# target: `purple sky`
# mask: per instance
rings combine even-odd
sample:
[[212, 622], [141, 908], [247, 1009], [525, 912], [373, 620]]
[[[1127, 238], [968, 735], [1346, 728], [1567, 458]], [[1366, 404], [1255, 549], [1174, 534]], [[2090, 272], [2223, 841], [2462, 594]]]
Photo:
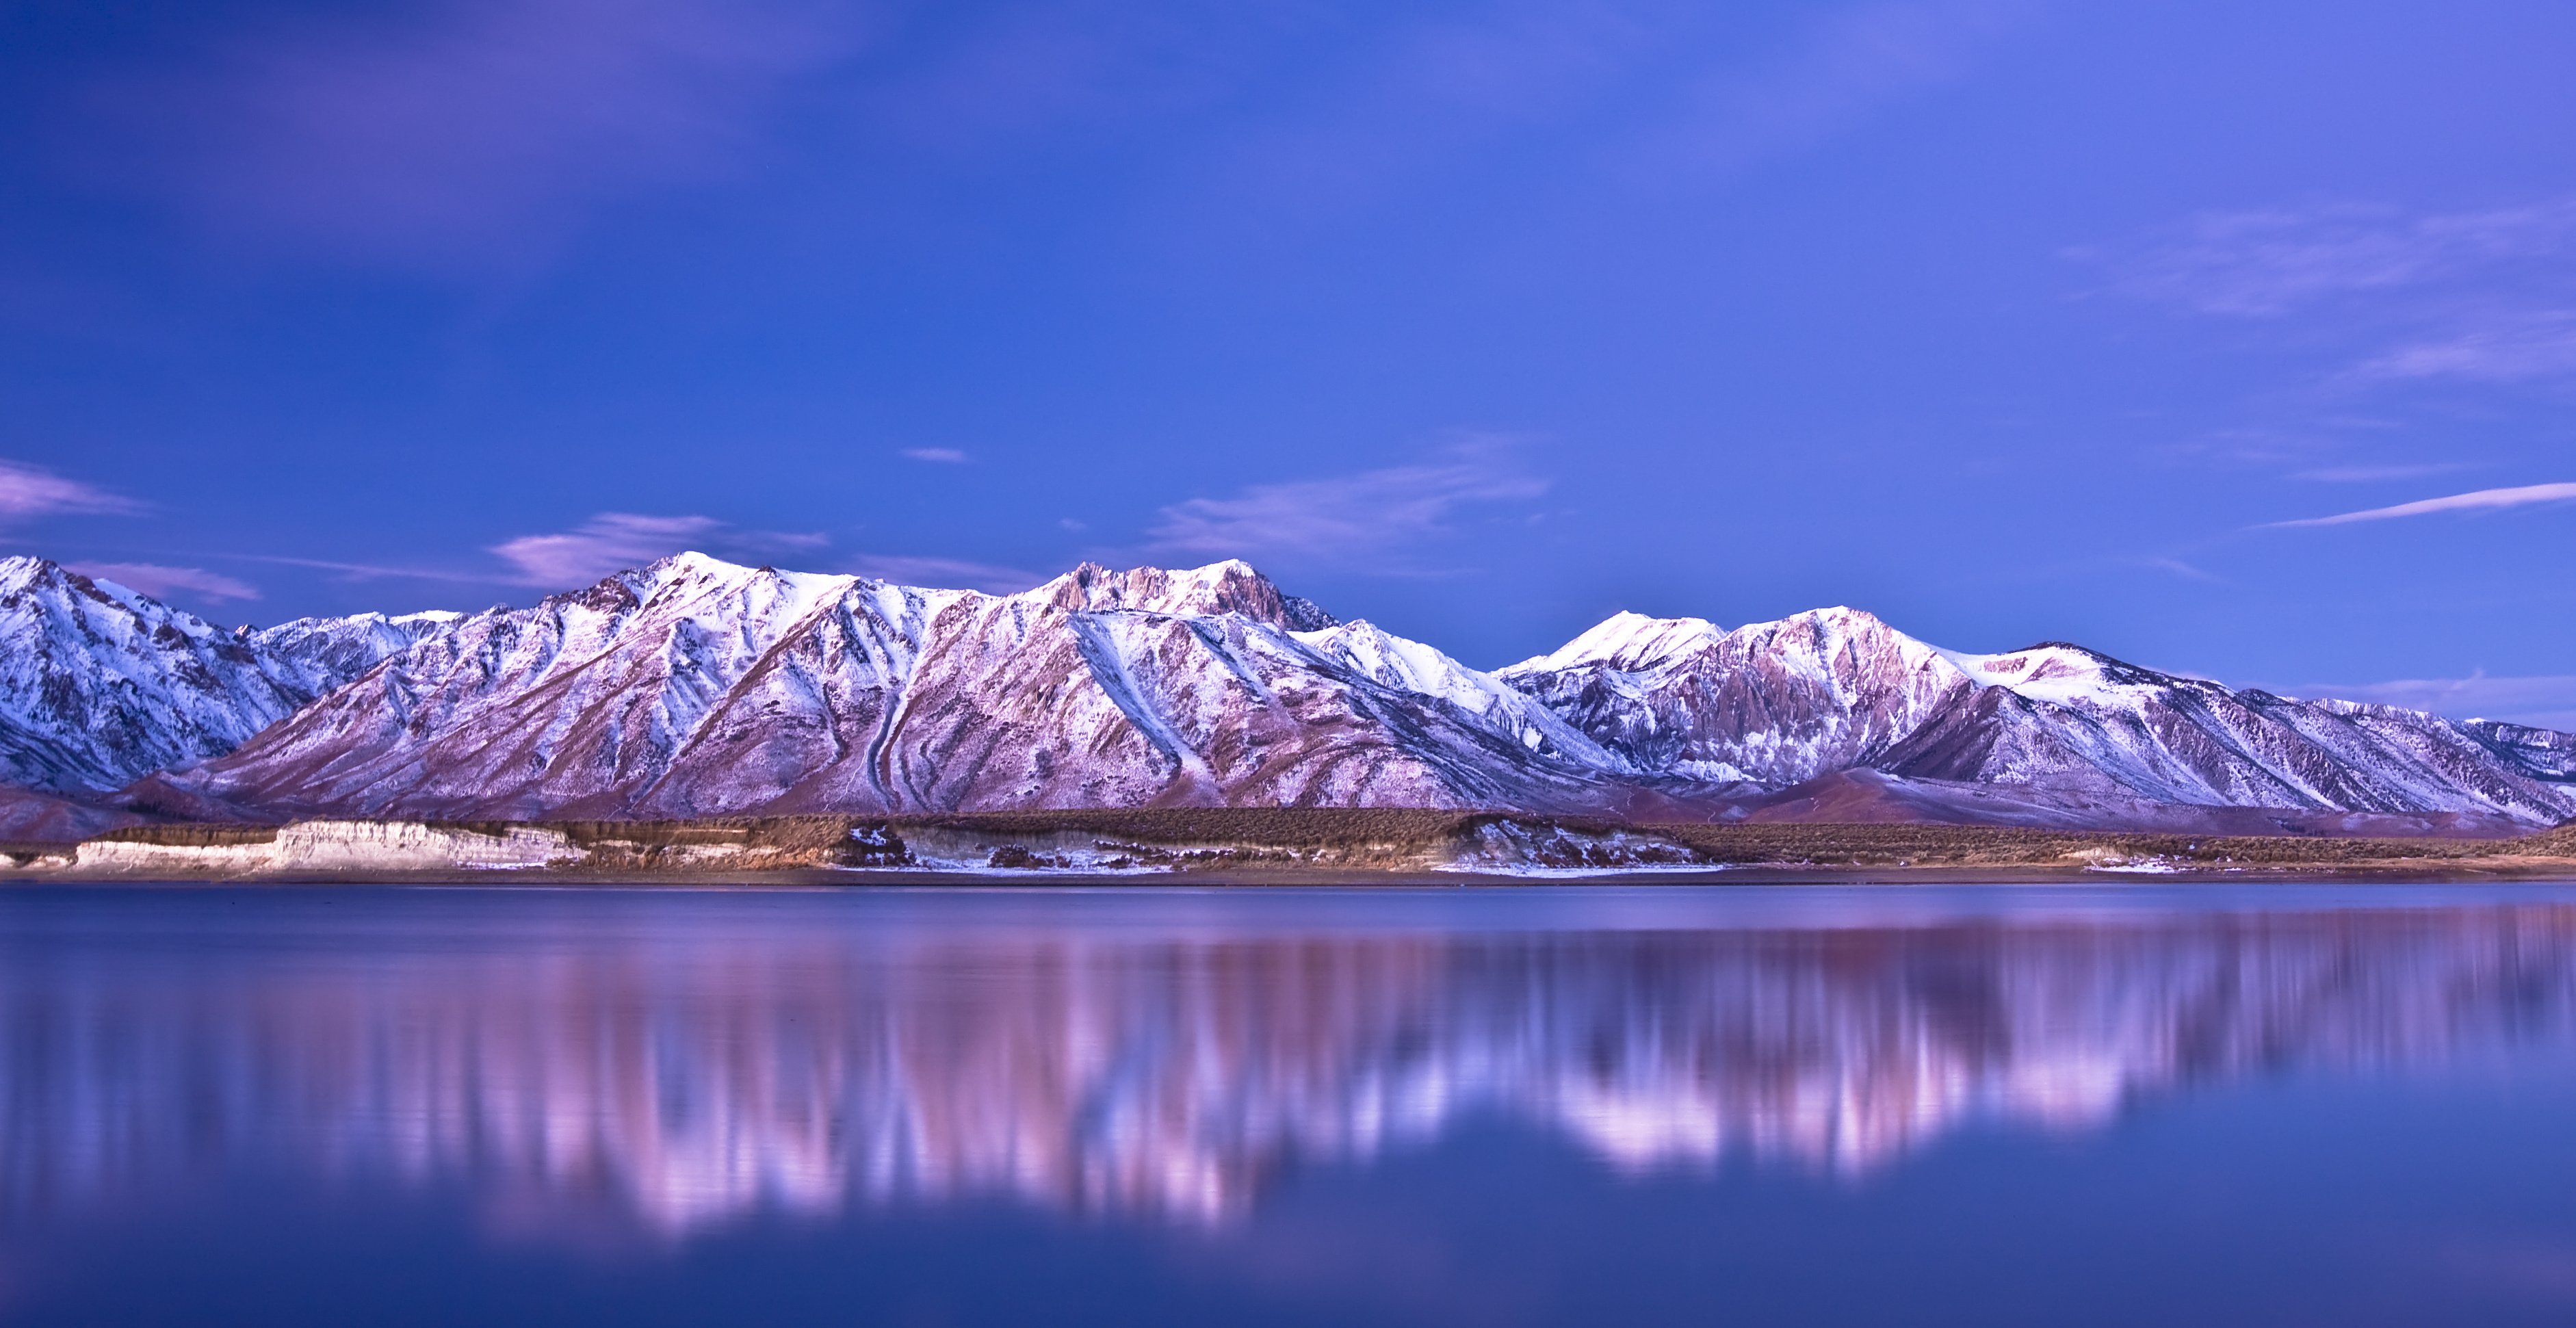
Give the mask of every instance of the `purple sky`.
[[676, 549], [931, 583], [1017, 588], [1073, 564], [1252, 559], [1296, 591], [1489, 666], [1547, 649], [1619, 607], [1740, 622], [1851, 602], [1941, 645], [1984, 650], [2072, 638], [2160, 668], [2576, 725], [2576, 152], [2576, 7], [2549, 3], [1663, 3], [845, 3], [709, 0], [79, 5], [39, 0], [0, 14], [0, 526], [10, 547], [75, 562], [223, 621], [522, 601]]

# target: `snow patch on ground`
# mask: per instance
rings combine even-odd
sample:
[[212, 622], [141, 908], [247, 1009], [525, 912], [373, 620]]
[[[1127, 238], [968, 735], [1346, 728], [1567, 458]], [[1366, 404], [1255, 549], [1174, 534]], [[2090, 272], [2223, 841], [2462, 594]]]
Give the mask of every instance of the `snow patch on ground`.
[[389, 872], [532, 869], [574, 864], [585, 856], [562, 830], [513, 826], [495, 834], [416, 822], [308, 821], [281, 827], [272, 840], [212, 845], [186, 845], [104, 840], [85, 842], [74, 851], [73, 870], [118, 875], [166, 873], [256, 874], [310, 872]]
[[2141, 860], [2136, 862], [2104, 864], [2099, 863], [2088, 866], [2086, 870], [2095, 872], [2133, 874], [2175, 874], [2183, 872], [2185, 868], [2169, 861], [2157, 860]]
[[1533, 826], [1507, 821], [1486, 824], [1477, 830], [1475, 840], [1447, 862], [1435, 865], [1438, 871], [1518, 875], [1537, 874], [1597, 875], [1660, 869], [1706, 869], [1701, 857], [1687, 847], [1645, 832], [1573, 830], [1554, 826]]
[[1518, 879], [1585, 879], [1658, 873], [1699, 874], [1731, 869], [1728, 865], [1704, 863], [1647, 863], [1618, 866], [1584, 867], [1549, 867], [1525, 865], [1479, 865], [1461, 861], [1435, 867], [1431, 870], [1449, 874], [1502, 876]]

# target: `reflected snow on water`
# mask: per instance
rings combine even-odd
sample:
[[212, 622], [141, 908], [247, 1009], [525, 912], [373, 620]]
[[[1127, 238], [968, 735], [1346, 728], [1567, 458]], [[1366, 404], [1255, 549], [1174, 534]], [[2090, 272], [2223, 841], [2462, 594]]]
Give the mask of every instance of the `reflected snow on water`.
[[0, 1221], [15, 1227], [254, 1161], [314, 1175], [468, 1187], [503, 1206], [687, 1237], [754, 1217], [985, 1198], [1128, 1219], [1226, 1225], [1256, 1208], [1275, 1179], [1301, 1166], [1368, 1163], [1493, 1115], [1561, 1135], [1603, 1165], [1645, 1175], [1743, 1157], [1829, 1175], [1873, 1175], [1968, 1124], [2080, 1132], [2215, 1083], [2282, 1072], [2401, 1070], [2495, 1049], [2576, 1041], [2576, 896], [2524, 890], [2434, 907], [2415, 897], [2289, 893], [2260, 907], [2104, 905], [2101, 891], [1992, 910], [1827, 891], [1677, 891], [1588, 898], [1574, 891], [1232, 899], [1148, 893], [1075, 895], [39, 891], [0, 902]]

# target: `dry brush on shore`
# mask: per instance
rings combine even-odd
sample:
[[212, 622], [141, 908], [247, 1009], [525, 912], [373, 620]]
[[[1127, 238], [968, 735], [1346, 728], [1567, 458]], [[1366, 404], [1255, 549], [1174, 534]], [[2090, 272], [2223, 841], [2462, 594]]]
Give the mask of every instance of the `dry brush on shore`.
[[671, 821], [304, 822], [286, 826], [155, 824], [113, 830], [76, 846], [18, 846], [4, 860], [24, 874], [235, 876], [256, 877], [507, 869], [613, 877], [885, 869], [961, 873], [1161, 873], [1234, 874], [1345, 872], [1369, 879], [1436, 871], [1505, 874], [1567, 870], [1768, 869], [1800, 874], [1999, 870], [2062, 872], [2100, 868], [2211, 874], [2576, 874], [2576, 825], [2509, 840], [2208, 836], [1926, 824], [1636, 823], [1493, 812], [1322, 808], [1145, 808], [867, 817], [797, 816]]

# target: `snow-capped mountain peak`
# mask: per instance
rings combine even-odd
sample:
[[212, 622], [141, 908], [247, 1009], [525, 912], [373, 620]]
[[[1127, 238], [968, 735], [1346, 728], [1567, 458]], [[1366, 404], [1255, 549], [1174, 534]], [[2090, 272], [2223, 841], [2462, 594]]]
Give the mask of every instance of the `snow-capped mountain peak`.
[[442, 629], [436, 615], [358, 620], [305, 620], [260, 632], [226, 631], [111, 581], [89, 578], [38, 557], [0, 559], [0, 783], [63, 794], [112, 790], [154, 771], [221, 754], [426, 633]]
[[1985, 656], [1945, 650], [1938, 652], [1979, 687], [2002, 687], [2026, 698], [2058, 704], [2105, 703], [2171, 682], [2177, 677], [2138, 667], [2086, 648], [2062, 642], [2049, 642], [2018, 650]]
[[1553, 652], [1508, 667], [1502, 672], [1563, 670], [1597, 663], [1625, 671], [1643, 671], [1713, 644], [1725, 636], [1724, 629], [1704, 618], [1658, 618], [1623, 610], [1591, 628]]
[[1565, 650], [1500, 674], [1641, 770], [1706, 781], [1743, 780], [1775, 788], [1857, 768], [1945, 784], [2043, 789], [2076, 802], [2488, 815], [2547, 825], [2576, 812], [2576, 737], [2391, 710], [2297, 701], [2140, 667], [2085, 648], [2057, 642], [1991, 655], [1935, 649], [1861, 610], [1834, 607], [1741, 627], [1712, 641], [1661, 632], [1657, 619], [1615, 618]]
[[1070, 610], [1129, 610], [1186, 616], [1234, 613], [1290, 630], [1315, 630], [1332, 627], [1337, 620], [1307, 599], [1285, 594], [1268, 578], [1239, 558], [1178, 571], [1146, 567], [1118, 571], [1090, 561], [1026, 593], [1024, 598]]

